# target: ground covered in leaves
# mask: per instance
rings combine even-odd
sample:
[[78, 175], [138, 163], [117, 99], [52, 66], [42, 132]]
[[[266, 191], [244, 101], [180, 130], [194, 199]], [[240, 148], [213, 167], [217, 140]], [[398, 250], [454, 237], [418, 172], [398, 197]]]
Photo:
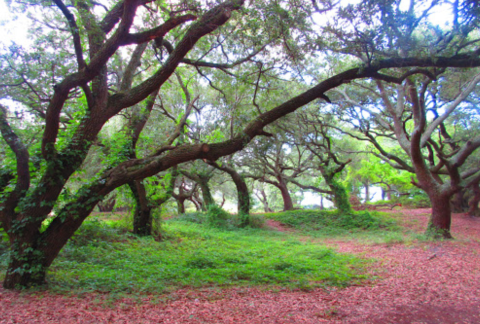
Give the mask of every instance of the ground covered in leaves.
[[[345, 288], [318, 288], [307, 291], [267, 287], [250, 287], [182, 289], [166, 294], [156, 294], [112, 299], [109, 294], [91, 293], [68, 295], [48, 292], [22, 293], [6, 291], [0, 288], [0, 323], [242, 323], [480, 323], [480, 219], [469, 217], [463, 214], [454, 214], [452, 230], [456, 240], [435, 242], [415, 238], [415, 234], [396, 235], [382, 243], [362, 239], [322, 238], [305, 235], [302, 239], [314, 243], [326, 244], [341, 253], [351, 253], [362, 258], [377, 260], [368, 267], [371, 279]], [[420, 233], [426, 226], [429, 209], [395, 210], [394, 215], [401, 226]], [[296, 231], [276, 221], [270, 219], [267, 224], [277, 231]]]

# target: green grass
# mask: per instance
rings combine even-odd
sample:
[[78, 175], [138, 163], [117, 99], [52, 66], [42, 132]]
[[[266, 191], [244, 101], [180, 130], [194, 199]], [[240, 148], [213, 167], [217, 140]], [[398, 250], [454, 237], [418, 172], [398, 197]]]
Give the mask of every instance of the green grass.
[[[165, 292], [184, 287], [219, 287], [245, 285], [267, 285], [306, 289], [330, 285], [345, 286], [364, 278], [363, 268], [367, 262], [350, 255], [338, 254], [331, 249], [315, 244], [302, 242], [285, 234], [261, 229], [248, 229], [226, 230], [179, 220], [169, 220], [164, 225], [166, 240], [160, 243], [151, 238], [139, 238], [125, 231], [125, 228], [114, 221], [107, 222], [95, 220], [85, 222], [77, 233], [64, 248], [51, 267], [47, 277], [49, 288], [58, 291], [97, 291], [113, 293], [140, 293]], [[6, 263], [0, 270], [5, 271]]]
[[385, 213], [374, 211], [359, 211], [346, 214], [342, 214], [335, 210], [295, 210], [283, 212], [262, 214], [266, 218], [273, 219], [297, 229], [303, 235], [307, 235], [316, 238], [336, 238], [344, 240], [359, 240], [363, 243], [391, 243], [402, 242], [405, 240], [405, 236], [401, 228], [397, 225], [395, 220]]

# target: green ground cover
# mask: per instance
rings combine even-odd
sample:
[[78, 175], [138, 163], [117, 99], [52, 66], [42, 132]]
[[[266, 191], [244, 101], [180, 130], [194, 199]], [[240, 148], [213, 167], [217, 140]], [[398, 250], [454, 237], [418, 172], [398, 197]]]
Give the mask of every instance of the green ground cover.
[[[369, 262], [350, 255], [340, 254], [316, 242], [304, 241], [304, 233], [315, 234], [350, 235], [354, 233], [377, 233], [395, 228], [394, 221], [383, 215], [360, 213], [349, 215], [340, 215], [330, 211], [293, 211], [290, 212], [266, 214], [265, 217], [275, 219], [301, 230], [299, 233], [283, 233], [261, 228], [234, 228], [235, 221], [226, 220], [223, 214], [223, 222], [212, 222], [212, 216], [199, 213], [186, 215], [165, 221], [162, 226], [163, 240], [157, 241], [151, 237], [138, 237], [127, 231], [130, 221], [116, 217], [103, 217], [86, 221], [62, 251], [50, 269], [48, 276], [49, 289], [64, 291], [141, 292], [165, 292], [184, 287], [220, 287], [244, 285], [266, 285], [306, 289], [325, 286], [346, 286], [364, 279], [364, 266]], [[6, 268], [7, 244], [4, 237], [0, 250], [1, 256], [0, 269], [3, 275]], [[256, 222], [260, 225], [262, 216], [256, 215]]]

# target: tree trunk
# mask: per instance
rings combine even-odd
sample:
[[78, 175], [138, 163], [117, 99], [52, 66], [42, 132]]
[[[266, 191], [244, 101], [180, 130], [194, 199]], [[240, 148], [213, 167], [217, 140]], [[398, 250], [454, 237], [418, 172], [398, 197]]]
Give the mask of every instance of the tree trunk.
[[259, 188], [260, 196], [257, 195], [257, 197], [262, 203], [264, 208], [264, 212], [266, 213], [273, 212], [273, 210], [269, 207], [267, 197], [265, 192], [263, 188], [261, 188], [260, 190]]
[[152, 207], [147, 197], [146, 193], [146, 189], [142, 181], [136, 180], [135, 181], [128, 183], [133, 195], [136, 204], [134, 213], [133, 230], [134, 233], [141, 236], [146, 236], [151, 235], [152, 225], [152, 219], [151, 215]]
[[365, 191], [365, 204], [369, 202], [370, 200], [369, 186], [369, 182], [367, 181], [368, 182], [364, 183]]
[[[48, 266], [45, 266], [45, 257], [43, 252], [36, 249], [35, 239], [33, 240], [26, 240], [19, 237], [14, 239], [15, 243], [11, 247], [11, 255], [3, 285], [5, 289], [29, 288], [35, 286], [41, 286], [46, 283], [45, 279]], [[54, 249], [54, 247], [49, 247], [50, 249]]]
[[203, 202], [203, 203], [202, 207], [204, 211], [206, 211], [210, 205], [215, 205], [215, 202], [211, 193], [210, 189], [208, 185], [208, 181], [201, 181], [199, 184], [202, 192]]
[[343, 212], [347, 212], [347, 213], [352, 211], [351, 205], [349, 201], [349, 197], [345, 188], [333, 178], [335, 176], [326, 175], [324, 174], [325, 181], [331, 190], [333, 194], [333, 200], [336, 207], [339, 211]]
[[98, 207], [100, 212], [112, 212], [114, 208], [116, 201], [115, 197], [114, 196], [110, 196], [110, 197], [105, 200], [105, 199], [97, 204]]
[[202, 205], [195, 197], [191, 197], [189, 200], [195, 205], [197, 211], [201, 211], [203, 210]]
[[249, 222], [249, 217], [248, 217], [250, 209], [250, 198], [248, 188], [246, 183], [244, 179], [233, 167], [225, 165], [220, 166], [216, 163], [212, 162], [210, 165], [229, 174], [231, 177], [236, 187], [237, 191], [237, 206], [238, 214], [241, 214], [245, 216], [245, 220], [240, 224], [246, 226]]
[[450, 231], [451, 223], [451, 213], [450, 198], [448, 195], [444, 195], [436, 193], [430, 193], [430, 200], [432, 204], [432, 212], [427, 230], [427, 234], [435, 237], [439, 237], [448, 239], [452, 238]]
[[284, 204], [284, 211], [293, 210], [293, 202], [292, 200], [286, 184], [282, 182], [280, 182], [279, 185], [277, 185], [278, 188], [281, 192]]
[[471, 216], [480, 216], [479, 208], [478, 206], [480, 202], [480, 183], [476, 181], [472, 186], [473, 195], [469, 202], [469, 207], [468, 214]]
[[185, 212], [185, 198], [176, 198], [177, 202], [177, 207], [178, 215], [184, 214]]
[[[46, 272], [61, 250], [81, 225], [97, 204], [104, 197], [99, 195], [97, 199], [92, 199], [91, 193], [85, 193], [76, 200], [64, 206], [57, 217], [53, 219], [49, 226], [44, 232], [40, 233], [36, 224], [27, 224], [22, 228], [15, 229], [19, 234], [13, 233], [10, 228], [10, 258], [6, 274], [3, 285], [5, 289], [15, 289], [23, 287], [31, 287], [45, 284]], [[25, 219], [39, 216], [30, 214], [26, 215], [19, 214], [18, 218]]]
[[458, 213], [460, 213], [468, 211], [469, 207], [468, 200], [465, 196], [465, 190], [461, 190], [455, 194], [452, 200], [451, 200], [453, 212]]

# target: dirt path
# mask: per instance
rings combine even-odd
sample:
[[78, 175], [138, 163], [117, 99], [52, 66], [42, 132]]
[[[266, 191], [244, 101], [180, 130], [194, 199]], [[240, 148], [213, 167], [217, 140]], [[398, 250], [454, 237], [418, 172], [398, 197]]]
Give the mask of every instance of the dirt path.
[[[345, 289], [317, 290], [310, 292], [278, 290], [268, 291], [257, 288], [237, 288], [219, 291], [214, 289], [182, 290], [167, 296], [153, 296], [140, 303], [129, 300], [118, 301], [111, 307], [102, 306], [98, 301], [106, 297], [88, 293], [83, 298], [58, 296], [47, 294], [40, 296], [22, 295], [0, 289], [0, 323], [313, 323], [480, 323], [480, 221], [458, 213], [454, 216], [452, 230], [457, 240], [449, 242], [435, 242], [387, 245], [360, 245], [355, 242], [329, 242], [340, 252], [354, 253], [369, 258], [375, 258], [380, 261], [371, 267], [371, 272], [380, 279], [368, 284], [349, 287]], [[396, 211], [406, 227], [424, 230], [429, 209], [408, 211]], [[283, 226], [273, 223], [281, 231]]]

